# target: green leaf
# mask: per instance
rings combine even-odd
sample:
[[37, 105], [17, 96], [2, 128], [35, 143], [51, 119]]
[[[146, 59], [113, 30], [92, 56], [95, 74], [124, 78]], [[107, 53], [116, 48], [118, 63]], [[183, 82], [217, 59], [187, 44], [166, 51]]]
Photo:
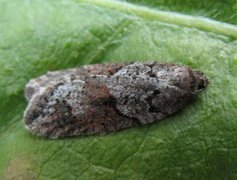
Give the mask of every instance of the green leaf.
[[165, 0], [167, 1], [161, 0], [127, 0], [127, 1], [142, 5], [146, 5], [150, 7], [160, 9], [158, 10], [172, 11], [181, 12], [185, 14], [190, 14], [196, 16], [203, 16], [211, 18], [217, 20], [227, 22], [231, 24], [237, 24], [237, 4], [236, 6], [237, 1], [235, 0], [217, 0], [219, 1], [213, 0]]
[[[110, 0], [60, 0], [56, 1], [24, 0], [0, 0], [0, 143], [0, 179], [149, 179], [155, 179], [159, 178], [172, 179], [237, 179], [237, 118], [237, 50], [236, 1], [217, 1], [212, 0], [202, 1], [163, 1], [143, 1], [136, 4], [120, 1]], [[207, 90], [203, 93], [192, 103], [182, 111], [158, 123], [142, 127], [125, 130], [104, 136], [97, 136], [81, 137], [58, 140], [51, 140], [31, 135], [24, 127], [23, 120], [23, 114], [26, 104], [23, 94], [24, 87], [28, 80], [52, 70], [76, 67], [82, 64], [111, 62], [148, 61], [148, 60], [189, 65], [194, 68], [201, 70], [209, 77], [210, 84]]]

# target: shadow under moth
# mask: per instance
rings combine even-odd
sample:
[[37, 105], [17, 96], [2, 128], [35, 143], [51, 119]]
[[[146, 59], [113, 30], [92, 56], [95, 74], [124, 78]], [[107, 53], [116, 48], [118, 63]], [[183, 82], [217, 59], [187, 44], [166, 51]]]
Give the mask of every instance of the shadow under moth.
[[74, 136], [98, 134], [104, 134], [151, 123], [158, 121], [174, 113], [182, 108], [208, 85], [208, 81], [202, 72], [194, 70], [184, 65], [167, 64], [163, 64], [155, 62], [147, 63], [111, 64], [98, 64], [82, 66], [78, 68], [49, 72], [45, 75], [43, 75], [29, 81], [25, 89], [25, 96], [28, 102], [28, 105], [24, 113], [24, 120], [26, 129], [36, 135], [54, 138], [58, 138]]

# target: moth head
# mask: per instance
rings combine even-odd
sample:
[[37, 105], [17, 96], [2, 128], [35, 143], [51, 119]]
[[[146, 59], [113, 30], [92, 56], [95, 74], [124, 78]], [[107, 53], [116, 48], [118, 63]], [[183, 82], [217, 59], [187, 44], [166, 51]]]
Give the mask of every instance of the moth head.
[[192, 71], [192, 75], [191, 90], [193, 94], [200, 92], [206, 88], [208, 84], [209, 83], [207, 78], [202, 72], [198, 71]]

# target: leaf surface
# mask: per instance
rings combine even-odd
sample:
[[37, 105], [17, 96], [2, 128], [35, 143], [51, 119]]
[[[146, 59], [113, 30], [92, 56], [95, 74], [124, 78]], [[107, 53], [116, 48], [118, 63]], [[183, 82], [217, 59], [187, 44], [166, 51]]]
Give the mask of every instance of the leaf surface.
[[[103, 0], [63, 0], [53, 1], [1, 0], [0, 5], [0, 139], [0, 176], [4, 179], [127, 179], [154, 179], [166, 177], [166, 179], [210, 179], [237, 178], [236, 168], [237, 164], [237, 100], [237, 40], [236, 13], [225, 12], [221, 10], [220, 16], [212, 16], [215, 6], [208, 11], [208, 7], [215, 1], [200, 1], [203, 6], [195, 7], [195, 3], [186, 4], [179, 1], [175, 3], [151, 3], [156, 1], [136, 2], [126, 2]], [[142, 127], [125, 130], [104, 136], [79, 137], [60, 140], [51, 140], [44, 138], [35, 137], [25, 130], [23, 123], [23, 114], [26, 104], [23, 94], [24, 87], [28, 80], [53, 70], [75, 67], [84, 64], [111, 62], [149, 61], [154, 60], [161, 62], [170, 63], [185, 64], [203, 71], [209, 78], [210, 84], [207, 90], [198, 96], [196, 100], [182, 111], [158, 123]], [[224, 7], [236, 8], [237, 4], [232, 1], [230, 3], [223, 1]]]

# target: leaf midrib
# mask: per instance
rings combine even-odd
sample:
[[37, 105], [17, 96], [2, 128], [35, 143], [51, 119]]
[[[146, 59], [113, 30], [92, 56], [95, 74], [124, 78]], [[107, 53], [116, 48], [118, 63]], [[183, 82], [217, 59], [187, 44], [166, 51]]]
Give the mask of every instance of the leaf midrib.
[[160, 11], [162, 10], [148, 8], [143, 6], [135, 5], [126, 2], [122, 2], [109, 0], [75, 0], [78, 2], [83, 2], [95, 4], [95, 5], [104, 7], [118, 10], [127, 13], [132, 14], [138, 17], [144, 18], [144, 19], [153, 21], [157, 21], [184, 26], [192, 28], [196, 28], [207, 32], [212, 32], [223, 35], [231, 37], [237, 39], [237, 26], [230, 24], [222, 22], [217, 21], [210, 19], [198, 16], [194, 16], [186, 15], [174, 12], [164, 11]]

